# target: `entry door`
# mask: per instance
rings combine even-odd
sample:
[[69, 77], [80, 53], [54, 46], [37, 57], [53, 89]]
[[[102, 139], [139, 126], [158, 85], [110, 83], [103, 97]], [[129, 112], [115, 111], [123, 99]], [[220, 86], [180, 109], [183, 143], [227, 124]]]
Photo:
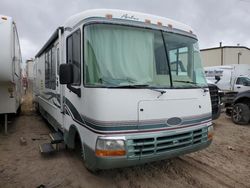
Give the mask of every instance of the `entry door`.
[[56, 76], [56, 93], [60, 95], [60, 91], [59, 76], [59, 72], [60, 58], [59, 44], [57, 43], [55, 47], [55, 52], [56, 66], [56, 73], [57, 71]]
[[57, 114], [58, 120], [61, 126], [62, 129], [63, 125], [63, 114], [61, 113], [63, 108], [61, 107], [63, 106], [62, 99], [62, 90], [59, 80], [59, 67], [61, 62], [60, 61], [60, 46], [58, 42], [55, 46], [55, 51], [56, 67], [56, 93], [58, 105], [57, 108], [58, 106]]

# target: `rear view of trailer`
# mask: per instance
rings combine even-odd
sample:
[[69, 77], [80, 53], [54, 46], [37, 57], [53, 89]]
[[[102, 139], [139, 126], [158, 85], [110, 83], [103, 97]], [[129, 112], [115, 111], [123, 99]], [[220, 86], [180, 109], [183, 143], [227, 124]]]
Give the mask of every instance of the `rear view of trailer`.
[[5, 121], [7, 121], [7, 114], [13, 113], [17, 113], [20, 109], [21, 99], [21, 69], [20, 65], [21, 61], [21, 54], [18, 36], [15, 23], [11, 17], [4, 16], [0, 15], [0, 68], [0, 108], [0, 114], [5, 114]]

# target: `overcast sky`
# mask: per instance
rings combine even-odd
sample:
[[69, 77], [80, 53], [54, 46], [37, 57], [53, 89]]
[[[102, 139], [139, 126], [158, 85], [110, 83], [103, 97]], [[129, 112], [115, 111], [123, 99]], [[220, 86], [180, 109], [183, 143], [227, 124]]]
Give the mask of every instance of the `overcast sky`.
[[101, 8], [113, 8], [136, 11], [158, 15], [170, 18], [184, 23], [193, 27], [199, 39], [201, 49], [218, 46], [220, 41], [225, 45], [239, 45], [250, 47], [250, 0], [150, 0], [78, 0], [0, 0], [0, 14], [13, 17], [17, 25], [21, 46], [23, 60], [34, 57], [35, 55], [48, 39], [57, 27], [63, 24], [68, 17], [74, 14], [88, 9]]

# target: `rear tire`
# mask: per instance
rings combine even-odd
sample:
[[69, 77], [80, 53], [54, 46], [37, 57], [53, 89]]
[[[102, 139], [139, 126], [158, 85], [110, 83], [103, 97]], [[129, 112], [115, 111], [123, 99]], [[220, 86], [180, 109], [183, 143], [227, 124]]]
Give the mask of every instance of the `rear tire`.
[[248, 124], [248, 123], [250, 119], [250, 110], [247, 104], [239, 103], [238, 103], [234, 105], [232, 111], [231, 118], [232, 116], [232, 121], [236, 124], [244, 125]]
[[20, 105], [16, 112], [16, 114], [18, 117], [21, 113], [21, 105]]

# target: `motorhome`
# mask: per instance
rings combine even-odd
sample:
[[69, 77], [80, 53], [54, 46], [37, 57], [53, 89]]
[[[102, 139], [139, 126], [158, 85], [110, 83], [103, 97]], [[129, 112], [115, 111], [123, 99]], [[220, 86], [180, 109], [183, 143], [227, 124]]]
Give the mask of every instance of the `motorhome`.
[[218, 86], [221, 90], [225, 91], [229, 91], [240, 92], [250, 90], [250, 65], [244, 64], [235, 64], [231, 65], [217, 66], [209, 67], [205, 67], [205, 74], [207, 79]]
[[0, 67], [1, 65], [0, 72], [0, 114], [5, 114], [5, 132], [7, 132], [7, 114], [17, 113], [20, 111], [21, 101], [21, 60], [22, 62], [19, 40], [15, 22], [13, 20], [11, 17], [0, 15]]
[[[91, 170], [106, 169], [128, 166], [169, 158], [200, 150], [209, 146], [212, 140], [213, 130], [211, 115], [212, 113], [210, 96], [201, 61], [197, 38], [192, 28], [176, 21], [161, 17], [142, 13], [119, 10], [98, 9], [85, 11], [70, 17], [65, 23], [57, 29], [37, 54], [34, 67], [35, 84], [34, 102], [39, 111], [62, 136], [65, 144], [70, 148], [75, 148], [80, 143], [83, 159], [87, 168]], [[47, 148], [49, 143], [40, 146], [41, 151]]]

